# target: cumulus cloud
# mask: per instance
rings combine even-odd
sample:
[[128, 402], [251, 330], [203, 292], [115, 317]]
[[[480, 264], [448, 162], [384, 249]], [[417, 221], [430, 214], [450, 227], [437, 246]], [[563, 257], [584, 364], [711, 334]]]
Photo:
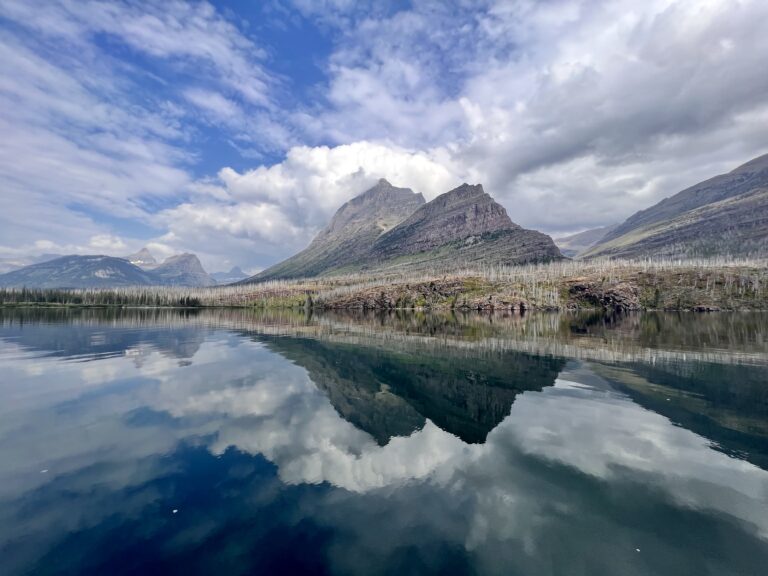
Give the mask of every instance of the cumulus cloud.
[[162, 241], [180, 246], [188, 246], [205, 253], [211, 245], [225, 241], [229, 242], [228, 248], [244, 259], [258, 255], [262, 266], [305, 246], [341, 204], [374, 185], [379, 178], [386, 177], [396, 186], [410, 187], [430, 199], [460, 184], [464, 175], [452, 170], [447, 151], [414, 152], [394, 145], [358, 142], [334, 147], [296, 147], [289, 150], [284, 161], [241, 173], [229, 168], [220, 170], [217, 180], [198, 189], [200, 196], [194, 201], [166, 210], [157, 217], [169, 231]]

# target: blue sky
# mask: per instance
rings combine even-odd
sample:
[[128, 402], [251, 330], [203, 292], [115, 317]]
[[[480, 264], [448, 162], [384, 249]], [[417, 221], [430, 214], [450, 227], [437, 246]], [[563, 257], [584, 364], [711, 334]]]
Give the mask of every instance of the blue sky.
[[482, 183], [519, 224], [557, 235], [615, 222], [695, 182], [768, 152], [768, 38], [764, 33], [768, 4], [759, 0], [559, 0], [401, 1], [308, 0], [247, 2], [0, 0], [0, 262], [22, 262], [38, 253], [129, 253], [147, 244], [159, 258], [187, 250], [198, 253], [209, 271], [240, 265], [254, 272], [304, 247], [340, 204], [383, 177], [433, 197], [465, 181]]

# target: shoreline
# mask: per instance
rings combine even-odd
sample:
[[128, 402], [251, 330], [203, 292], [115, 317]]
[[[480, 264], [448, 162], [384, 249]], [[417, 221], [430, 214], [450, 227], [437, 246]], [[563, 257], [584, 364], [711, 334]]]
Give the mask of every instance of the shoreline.
[[410, 274], [401, 272], [367, 273], [206, 288], [160, 287], [131, 287], [100, 289], [0, 289], [0, 307], [180, 309], [229, 308], [333, 310], [548, 311], [606, 310], [611, 311], [768, 311], [768, 262], [706, 260], [702, 261], [573, 261], [514, 267]]

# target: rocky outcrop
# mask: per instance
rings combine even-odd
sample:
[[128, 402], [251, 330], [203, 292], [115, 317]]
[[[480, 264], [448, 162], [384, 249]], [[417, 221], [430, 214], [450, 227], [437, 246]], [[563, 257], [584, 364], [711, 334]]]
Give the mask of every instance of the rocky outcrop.
[[600, 282], [574, 281], [569, 288], [570, 301], [575, 305], [590, 308], [597, 308], [616, 312], [640, 310], [641, 308], [638, 287], [627, 282], [607, 285]]
[[768, 154], [749, 162], [726, 174], [720, 175], [682, 191], [645, 210], [638, 212], [608, 234], [595, 246], [584, 253], [584, 257], [606, 256], [615, 257], [707, 257], [716, 256], [765, 257], [768, 253]]

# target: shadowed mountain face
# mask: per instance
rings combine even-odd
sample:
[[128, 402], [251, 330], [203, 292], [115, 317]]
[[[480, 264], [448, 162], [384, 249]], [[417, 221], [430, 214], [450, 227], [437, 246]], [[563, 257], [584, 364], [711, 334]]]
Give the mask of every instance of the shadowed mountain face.
[[419, 209], [406, 220], [379, 238], [373, 248], [370, 268], [449, 268], [453, 266], [492, 265], [509, 265], [548, 261], [563, 258], [550, 237], [539, 232], [524, 229], [511, 221], [504, 208], [486, 193], [480, 185], [463, 185], [438, 197]]
[[438, 197], [420, 208], [397, 227], [381, 236], [374, 245], [374, 254], [382, 259], [432, 250], [455, 240], [506, 230], [522, 230], [510, 220], [504, 208], [493, 200], [480, 185], [463, 185]]
[[424, 203], [424, 197], [409, 189], [395, 187], [382, 178], [374, 187], [344, 204], [336, 213], [326, 228], [322, 230], [306, 249], [292, 257], [252, 277], [247, 281], [258, 281], [279, 278], [311, 277], [352, 264], [366, 257], [377, 238], [382, 234], [405, 219]]
[[342, 206], [326, 229], [319, 234], [306, 250], [246, 280], [250, 282], [281, 278], [309, 277], [326, 274], [401, 268], [414, 269], [441, 269], [471, 265], [492, 265], [550, 261], [563, 257], [551, 239], [542, 233], [524, 229], [511, 221], [504, 208], [493, 200], [480, 185], [465, 184], [425, 204], [422, 196], [407, 189], [395, 188], [382, 179], [375, 187]]
[[655, 256], [679, 256], [702, 257], [719, 255], [748, 256], [763, 256], [768, 254], [768, 154], [749, 162], [728, 173], [714, 177], [680, 192], [643, 211], [638, 212], [605, 236], [598, 244], [587, 251], [583, 256], [618, 256], [622, 257]]
[[482, 353], [432, 350], [430, 354], [395, 352], [383, 348], [346, 345], [310, 339], [301, 339], [261, 336], [258, 340], [266, 342], [271, 349], [306, 369], [314, 383], [325, 392], [336, 410], [345, 419], [373, 436], [380, 445], [386, 445], [393, 436], [407, 436], [424, 425], [426, 419], [468, 443], [483, 443], [489, 432], [507, 416], [517, 395], [526, 390], [540, 391], [545, 387], [553, 385], [556, 377], [565, 365], [565, 360], [516, 352]]

